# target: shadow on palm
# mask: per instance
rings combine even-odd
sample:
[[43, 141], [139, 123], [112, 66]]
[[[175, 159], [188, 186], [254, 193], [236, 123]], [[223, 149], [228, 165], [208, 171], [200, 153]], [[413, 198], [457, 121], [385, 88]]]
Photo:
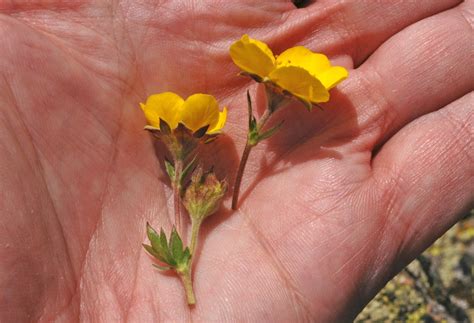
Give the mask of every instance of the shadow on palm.
[[[283, 122], [282, 128], [272, 137], [260, 144], [259, 151], [254, 151], [251, 157], [258, 170], [253, 172], [247, 186], [242, 192], [240, 200], [242, 204], [263, 179], [282, 173], [301, 163], [326, 159], [340, 159], [344, 157], [335, 148], [346, 144], [358, 136], [360, 131], [357, 122], [357, 116], [351, 101], [336, 89], [332, 93], [331, 103], [326, 104], [320, 109], [316, 107], [311, 111], [307, 111], [299, 102], [293, 102], [276, 112], [267, 126], [269, 128]], [[266, 107], [261, 88], [257, 92], [257, 110], [261, 113]]]

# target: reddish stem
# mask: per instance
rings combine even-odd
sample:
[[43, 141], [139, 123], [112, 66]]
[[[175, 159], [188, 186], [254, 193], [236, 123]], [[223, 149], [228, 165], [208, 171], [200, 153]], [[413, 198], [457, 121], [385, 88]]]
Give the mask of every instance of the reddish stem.
[[251, 150], [253, 146], [249, 145], [249, 143], [247, 142], [241, 158], [241, 159], [234, 186], [232, 202], [232, 209], [236, 211], [238, 202], [241, 183], [244, 172], [250, 153]]

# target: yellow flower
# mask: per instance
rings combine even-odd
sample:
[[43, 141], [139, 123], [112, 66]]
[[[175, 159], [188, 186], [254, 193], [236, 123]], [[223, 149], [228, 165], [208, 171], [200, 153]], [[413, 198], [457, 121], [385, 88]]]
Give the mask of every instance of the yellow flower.
[[270, 49], [265, 43], [251, 38], [247, 35], [243, 35], [241, 39], [233, 43], [230, 48], [230, 54], [235, 64], [248, 74], [257, 80], [274, 84], [279, 88], [304, 101], [313, 103], [326, 102], [330, 99], [329, 90], [348, 77], [348, 72], [345, 68], [338, 66], [332, 66], [325, 55], [313, 52], [306, 48], [301, 46], [294, 47], [286, 50], [279, 56], [275, 57]]
[[150, 126], [159, 130], [160, 128], [160, 119], [166, 122], [172, 130], [176, 129], [180, 123], [193, 132], [194, 132], [204, 127], [209, 126], [205, 134], [216, 134], [220, 132], [224, 126], [227, 118], [227, 109], [225, 108], [219, 112], [219, 106], [216, 100], [213, 96], [205, 94], [196, 94], [192, 95], [185, 100], [175, 93], [169, 92], [162, 93], [149, 96], [145, 104], [139, 103]]

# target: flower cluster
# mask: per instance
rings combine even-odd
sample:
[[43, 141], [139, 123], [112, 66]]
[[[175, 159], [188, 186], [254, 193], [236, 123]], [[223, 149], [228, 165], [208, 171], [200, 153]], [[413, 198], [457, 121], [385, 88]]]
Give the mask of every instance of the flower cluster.
[[249, 116], [249, 128], [246, 146], [243, 153], [233, 191], [232, 209], [236, 209], [239, 195], [241, 181], [251, 149], [261, 141], [270, 137], [279, 130], [281, 124], [270, 129], [264, 130], [265, 125], [275, 111], [282, 105], [286, 97], [295, 98], [301, 102], [310, 110], [313, 105], [329, 101], [330, 95], [329, 90], [348, 77], [348, 71], [342, 66], [332, 66], [326, 55], [315, 53], [304, 47], [300, 46], [289, 48], [279, 55], [275, 56], [268, 45], [247, 35], [243, 35], [240, 40], [233, 43], [230, 48], [230, 55], [234, 63], [243, 70], [241, 74], [250, 77], [256, 81], [265, 85], [267, 96], [267, 108], [264, 114], [258, 122], [252, 113], [250, 96], [248, 94]]
[[[220, 204], [227, 187], [226, 182], [219, 181], [212, 172], [208, 175], [216, 180], [212, 183], [206, 181], [198, 188], [203, 192], [216, 190], [216, 185], [220, 187], [218, 194], [213, 195], [196, 193], [196, 185], [194, 181], [186, 185], [186, 181], [190, 173], [194, 172], [192, 178], [202, 175], [202, 167], [198, 168], [199, 172], [194, 171], [197, 158], [196, 149], [199, 145], [206, 143], [220, 134], [226, 122], [227, 116], [227, 109], [220, 110], [217, 100], [213, 96], [206, 94], [193, 94], [185, 100], [175, 93], [165, 92], [149, 96], [145, 104], [141, 103], [140, 106], [144, 113], [148, 124], [145, 129], [157, 136], [167, 147], [172, 157], [172, 162], [165, 160], [165, 167], [173, 189], [176, 228], [172, 232], [169, 243], [167, 243], [165, 234], [162, 230], [159, 237], [151, 226], [147, 226], [148, 237], [152, 245], [144, 245], [145, 249], [163, 265], [156, 267], [163, 270], [174, 270], [182, 279], [189, 304], [195, 304], [195, 299], [191, 279], [191, 273], [193, 257], [202, 220], [216, 211]], [[181, 206], [184, 206], [191, 219], [192, 227], [191, 245], [183, 250], [182, 240], [180, 236], [184, 230], [181, 226]]]

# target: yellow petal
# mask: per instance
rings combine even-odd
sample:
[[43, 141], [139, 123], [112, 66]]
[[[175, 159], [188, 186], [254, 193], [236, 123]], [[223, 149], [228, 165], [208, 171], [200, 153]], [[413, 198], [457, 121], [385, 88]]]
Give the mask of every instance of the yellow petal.
[[303, 68], [292, 66], [284, 66], [274, 70], [269, 76], [270, 80], [284, 90], [299, 98], [313, 103], [326, 102], [329, 100], [329, 93], [320, 81]]
[[225, 125], [227, 117], [227, 109], [225, 106], [222, 112], [219, 112], [219, 119], [215, 127], [207, 131], [208, 134], [212, 134], [219, 133]]
[[251, 38], [247, 35], [243, 35], [241, 39], [233, 43], [230, 48], [230, 55], [235, 64], [244, 71], [258, 76], [262, 78], [266, 77], [275, 67], [275, 58], [271, 50], [265, 43]]
[[302, 46], [298, 46], [286, 50], [282, 54], [277, 57], [276, 61], [277, 67], [292, 66], [300, 67], [308, 71], [311, 75], [316, 76], [325, 71], [331, 67], [330, 61], [328, 59], [325, 55], [313, 52], [306, 48]]
[[216, 100], [213, 96], [205, 94], [194, 94], [187, 98], [183, 105], [181, 113], [181, 117], [179, 122], [182, 122], [189, 130], [196, 131], [207, 125], [210, 127], [207, 129], [213, 129], [217, 124], [219, 120], [219, 109], [218, 104]]
[[166, 92], [162, 93], [149, 96], [145, 104], [140, 104], [141, 107], [145, 114], [148, 124], [154, 127], [159, 128], [159, 122], [160, 118], [166, 122], [169, 125], [171, 129], [175, 129], [177, 126], [181, 108], [184, 101], [181, 97], [174, 93], [170, 92]]
[[328, 90], [334, 87], [339, 83], [348, 77], [348, 71], [343, 67], [337, 66], [335, 66], [318, 75], [317, 76], [317, 77], [321, 82]]

